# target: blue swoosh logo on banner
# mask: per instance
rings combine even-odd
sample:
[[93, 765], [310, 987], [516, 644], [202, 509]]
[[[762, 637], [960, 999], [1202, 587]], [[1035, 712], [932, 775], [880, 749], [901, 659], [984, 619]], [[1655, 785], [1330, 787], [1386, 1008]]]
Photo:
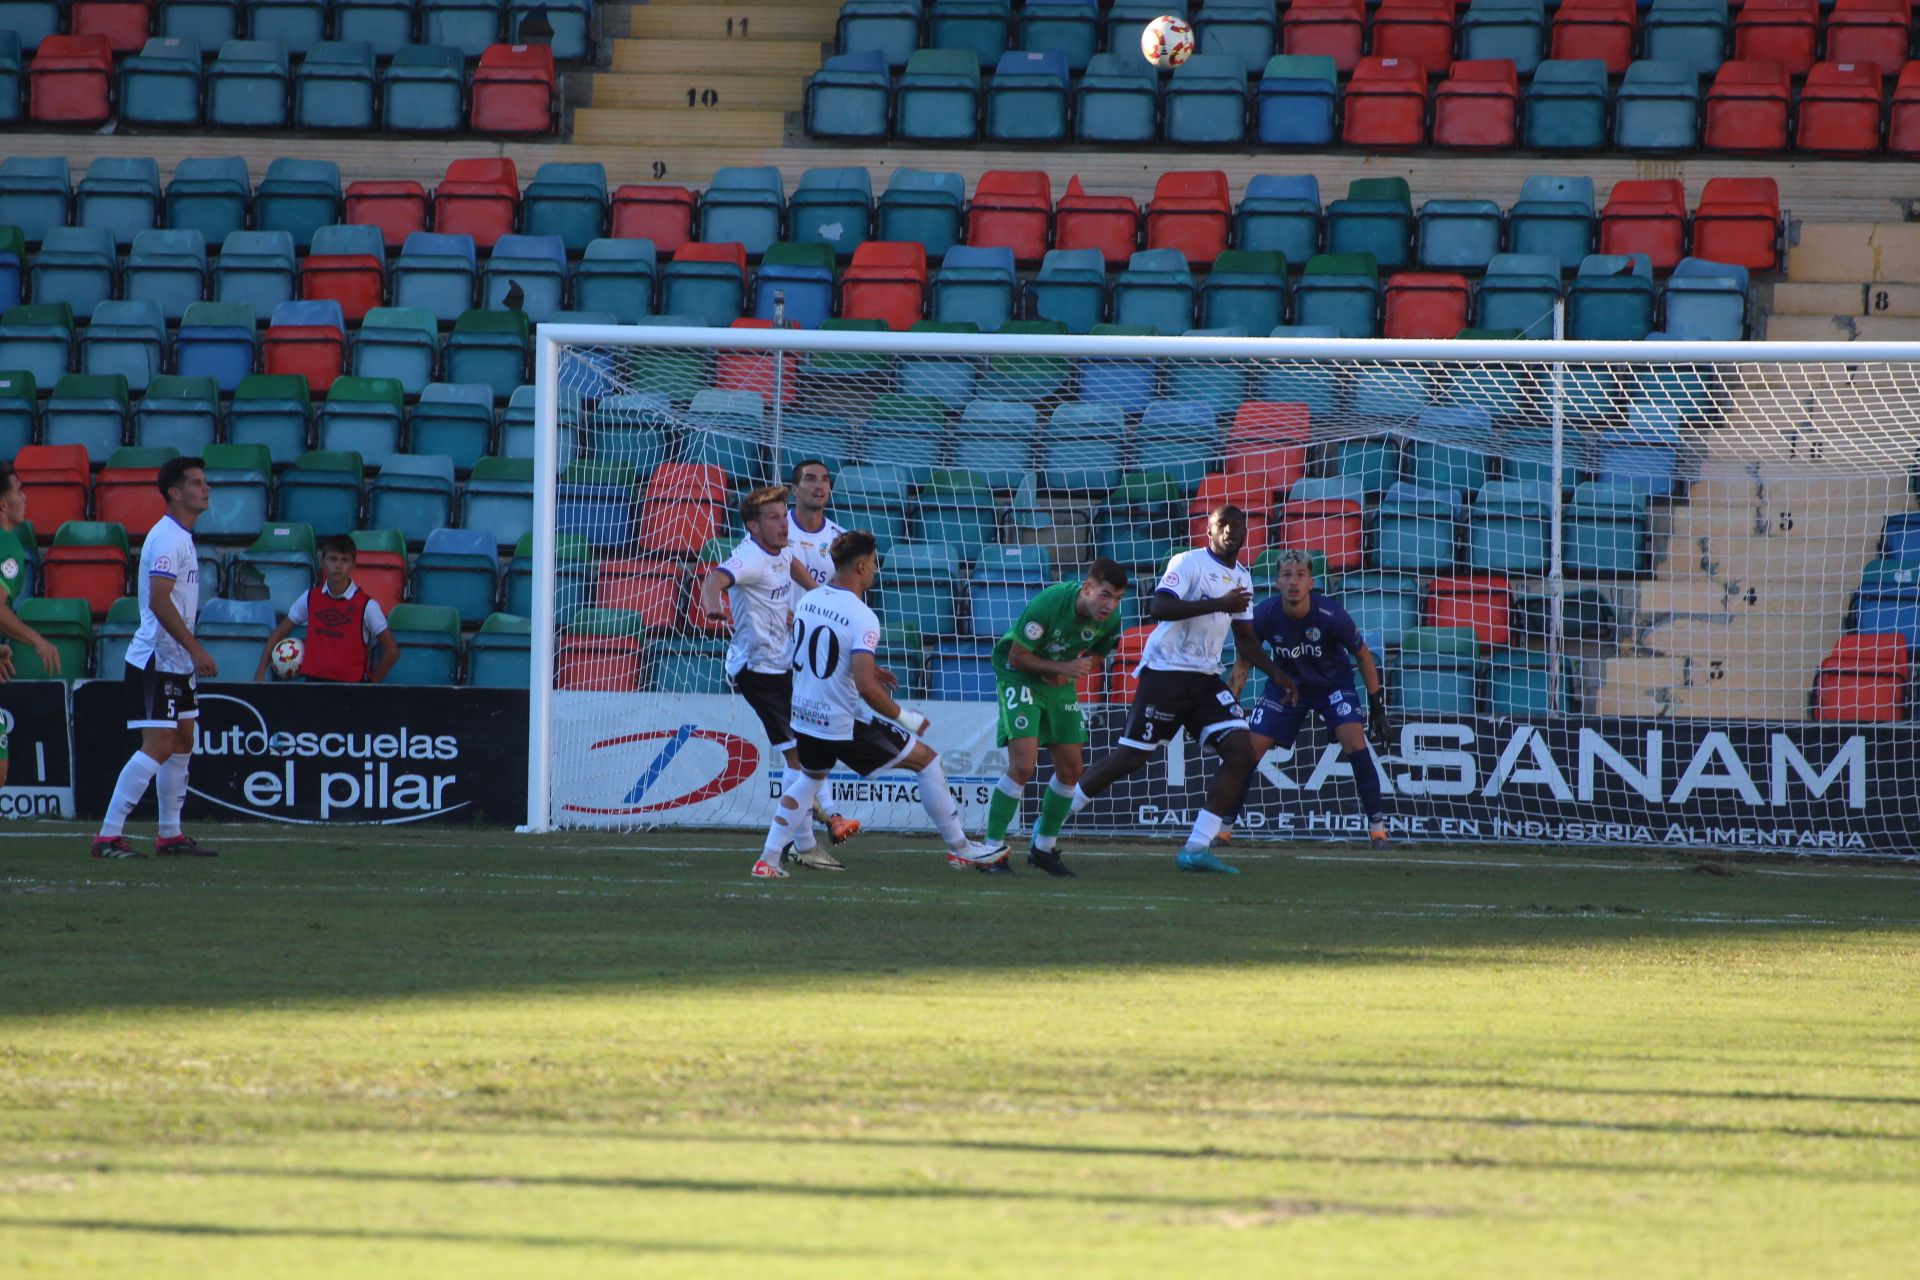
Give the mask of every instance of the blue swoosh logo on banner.
[[691, 736], [694, 726], [682, 725], [672, 737], [667, 740], [660, 753], [622, 801], [623, 804], [637, 804], [668, 767]]

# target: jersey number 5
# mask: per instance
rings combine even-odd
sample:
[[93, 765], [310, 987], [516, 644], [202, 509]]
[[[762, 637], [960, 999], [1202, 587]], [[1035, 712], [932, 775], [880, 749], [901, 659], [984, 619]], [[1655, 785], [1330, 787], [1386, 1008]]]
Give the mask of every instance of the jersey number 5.
[[841, 655], [839, 637], [830, 627], [822, 626], [809, 630], [802, 620], [795, 618], [794, 625], [793, 670], [809, 669], [815, 678], [824, 680], [834, 675], [838, 668]]

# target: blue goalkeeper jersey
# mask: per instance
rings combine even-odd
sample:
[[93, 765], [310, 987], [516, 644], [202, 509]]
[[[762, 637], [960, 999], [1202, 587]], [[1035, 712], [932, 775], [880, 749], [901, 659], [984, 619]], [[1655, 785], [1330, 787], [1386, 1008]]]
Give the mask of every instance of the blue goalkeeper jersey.
[[1363, 645], [1354, 620], [1338, 602], [1316, 589], [1311, 591], [1308, 613], [1296, 619], [1287, 615], [1283, 598], [1274, 595], [1254, 608], [1251, 624], [1258, 638], [1266, 645], [1279, 667], [1297, 683], [1303, 697], [1354, 687], [1354, 668], [1350, 658]]

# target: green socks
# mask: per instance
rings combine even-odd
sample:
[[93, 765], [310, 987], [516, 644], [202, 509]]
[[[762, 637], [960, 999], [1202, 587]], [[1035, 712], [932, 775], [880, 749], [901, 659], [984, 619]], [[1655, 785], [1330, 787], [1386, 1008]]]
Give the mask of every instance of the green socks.
[[989, 845], [1004, 843], [1007, 831], [1019, 809], [1022, 788], [1014, 788], [1004, 777], [996, 786], [991, 796], [985, 832], [985, 842]]

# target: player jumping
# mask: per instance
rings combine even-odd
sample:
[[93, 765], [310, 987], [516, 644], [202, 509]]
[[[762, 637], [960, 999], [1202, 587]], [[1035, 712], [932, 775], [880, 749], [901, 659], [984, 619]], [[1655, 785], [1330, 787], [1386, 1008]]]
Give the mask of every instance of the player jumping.
[[[793, 552], [794, 579], [802, 592], [827, 583], [835, 574], [830, 551], [833, 540], [846, 530], [825, 515], [833, 490], [833, 476], [823, 459], [804, 459], [794, 466], [791, 479], [793, 505], [787, 516], [787, 541]], [[823, 793], [816, 801], [816, 810], [826, 824], [832, 844], [843, 844], [861, 831], [860, 822], [843, 816], [833, 808], [830, 795]]]
[[1115, 782], [1137, 770], [1159, 746], [1183, 728], [1199, 745], [1212, 744], [1221, 761], [1208, 786], [1206, 807], [1200, 810], [1176, 866], [1185, 871], [1236, 874], [1238, 869], [1221, 862], [1209, 849], [1255, 761], [1246, 721], [1236, 698], [1219, 676], [1224, 645], [1231, 631], [1238, 659], [1262, 670], [1276, 687], [1288, 688], [1291, 679], [1266, 657], [1251, 629], [1251, 576], [1237, 560], [1247, 536], [1247, 519], [1239, 507], [1226, 503], [1209, 514], [1206, 546], [1177, 554], [1170, 561], [1151, 601], [1151, 615], [1157, 623], [1144, 648], [1134, 703], [1117, 748], [1090, 767], [1075, 788], [1069, 811], [1076, 813]]
[[836, 537], [831, 549], [836, 573], [827, 584], [803, 596], [794, 609], [792, 637], [793, 718], [800, 769], [790, 772], [762, 851], [750, 874], [758, 878], [783, 877], [782, 852], [790, 843], [803, 855], [813, 844], [812, 824], [803, 817], [835, 763], [865, 777], [884, 769], [900, 767], [917, 774], [921, 803], [949, 848], [949, 864], [964, 869], [1006, 860], [1005, 850], [995, 854], [968, 839], [937, 754], [917, 738], [929, 726], [926, 715], [899, 707], [874, 656], [882, 633], [878, 618], [863, 600], [879, 571], [880, 560], [872, 534], [856, 530]]
[[[734, 630], [725, 663], [730, 682], [759, 718], [773, 751], [784, 756], [787, 767], [783, 791], [790, 790], [800, 768], [791, 721], [793, 674], [788, 654], [791, 607], [797, 584], [813, 585], [788, 545], [787, 486], [769, 486], [749, 492], [739, 508], [748, 535], [701, 582], [700, 603], [709, 620], [724, 620], [730, 603]], [[809, 840], [797, 856], [802, 865], [819, 870], [844, 871], [844, 864]], [[836, 844], [859, 828], [842, 820], [838, 831], [832, 815], [815, 803]]]
[[[1310, 556], [1305, 551], [1291, 550], [1281, 555], [1278, 579], [1281, 595], [1265, 600], [1254, 610], [1251, 629], [1291, 678], [1291, 685], [1276, 692], [1270, 684], [1252, 718], [1252, 745], [1256, 765], [1275, 745], [1291, 749], [1307, 712], [1315, 711], [1342, 748], [1344, 762], [1350, 766], [1374, 845], [1386, 845], [1387, 833], [1381, 787], [1368, 736], [1384, 745], [1389, 734], [1385, 690], [1373, 655], [1360, 637], [1352, 617], [1335, 599], [1314, 588]], [[1369, 709], [1364, 733], [1354, 685], [1355, 661], [1368, 690]], [[1244, 648], [1227, 681], [1237, 697], [1251, 667]], [[1255, 777], [1251, 770], [1228, 821], [1238, 817]]]
[[198, 559], [191, 528], [210, 505], [210, 490], [200, 457], [178, 457], [162, 464], [156, 481], [168, 508], [144, 539], [138, 572], [139, 626], [126, 654], [125, 680], [131, 706], [128, 727], [140, 731], [141, 743], [118, 777], [100, 833], [91, 844], [92, 857], [145, 858], [123, 836], [125, 824], [150, 785], [156, 781], [160, 830], [154, 852], [161, 856], [214, 856], [215, 852], [181, 832], [181, 814], [187, 790], [189, 762], [195, 743], [197, 677], [218, 675], [216, 662], [194, 636], [198, 599]]
[[1118, 642], [1122, 626], [1117, 610], [1129, 581], [1125, 570], [1112, 559], [1095, 559], [1083, 582], [1063, 582], [1040, 591], [992, 649], [997, 709], [996, 744], [1008, 748], [1008, 766], [990, 798], [984, 841], [990, 851], [1006, 852], [1006, 832], [1037, 769], [1038, 747], [1046, 745], [1054, 775], [1046, 790], [1026, 861], [1056, 877], [1073, 877], [1055, 847], [1083, 766], [1083, 746], [1088, 737], [1074, 682], [1096, 668]]

